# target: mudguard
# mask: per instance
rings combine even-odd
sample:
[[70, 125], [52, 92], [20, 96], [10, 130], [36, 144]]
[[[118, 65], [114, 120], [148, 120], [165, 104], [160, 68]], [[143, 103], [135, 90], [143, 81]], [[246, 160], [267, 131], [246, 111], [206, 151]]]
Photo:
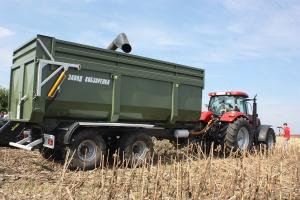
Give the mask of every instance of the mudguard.
[[258, 140], [259, 142], [263, 142], [266, 141], [267, 137], [268, 130], [271, 128], [271, 125], [260, 125], [258, 131]]
[[18, 138], [24, 129], [26, 124], [23, 122], [11, 121], [7, 121], [0, 129], [0, 146], [8, 146], [9, 142], [14, 142], [18, 141]]
[[70, 144], [71, 139], [73, 134], [75, 131], [80, 125], [80, 123], [79, 122], [75, 122], [72, 124], [67, 128], [65, 129], [67, 130], [65, 135], [64, 136], [63, 143], [66, 144]]
[[222, 115], [220, 119], [220, 121], [225, 122], [231, 123], [237, 119], [243, 117], [247, 118], [248, 120], [248, 116], [245, 116], [245, 114], [241, 112], [233, 111], [229, 111], [231, 112], [227, 112]]
[[198, 120], [208, 123], [210, 121], [213, 114], [211, 111], [206, 111], [208, 112], [202, 112], [200, 115], [200, 119]]
[[63, 142], [65, 144], [70, 144], [71, 140], [72, 137], [77, 128], [82, 127], [98, 128], [101, 127], [110, 127], [135, 128], [140, 128], [149, 129], [149, 130], [154, 128], [154, 125], [148, 124], [140, 124], [122, 123], [118, 123], [100, 122], [74, 122], [74, 123], [67, 127], [63, 127], [59, 128], [59, 130], [64, 131], [66, 131], [64, 135]]

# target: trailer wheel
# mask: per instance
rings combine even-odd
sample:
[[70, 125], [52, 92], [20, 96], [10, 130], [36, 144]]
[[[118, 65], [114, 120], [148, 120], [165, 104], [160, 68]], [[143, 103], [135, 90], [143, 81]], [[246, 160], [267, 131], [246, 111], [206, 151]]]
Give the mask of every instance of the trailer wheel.
[[240, 150], [241, 151], [251, 150], [251, 149], [253, 145], [253, 133], [250, 125], [247, 120], [243, 118], [240, 118], [229, 124], [227, 130], [226, 129], [225, 141], [225, 145], [227, 152]]
[[76, 169], [85, 170], [89, 170], [94, 169], [100, 166], [103, 156], [104, 155], [106, 150], [106, 146], [105, 142], [101, 136], [96, 132], [91, 129], [83, 129], [78, 133], [71, 139], [71, 143], [69, 147], [70, 151], [71, 163], [70, 161], [69, 169], [75, 170]]
[[135, 134], [137, 135], [131, 135], [128, 137], [121, 137], [119, 143], [120, 155], [123, 161], [128, 162], [130, 166], [138, 166], [142, 164], [147, 161], [147, 159], [151, 158], [152, 155], [154, 150], [153, 149], [153, 142], [151, 137], [147, 135], [142, 135]]

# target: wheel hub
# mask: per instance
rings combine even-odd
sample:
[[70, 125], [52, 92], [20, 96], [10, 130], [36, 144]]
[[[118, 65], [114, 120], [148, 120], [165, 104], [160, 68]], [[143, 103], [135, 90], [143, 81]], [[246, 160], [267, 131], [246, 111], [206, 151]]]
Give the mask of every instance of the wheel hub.
[[273, 137], [271, 136], [269, 136], [267, 140], [267, 144], [269, 149], [271, 149], [273, 146], [274, 140], [273, 142]]
[[146, 156], [146, 155], [149, 150], [147, 147], [146, 143], [142, 141], [137, 141], [132, 145], [132, 150], [134, 160], [135, 159], [143, 160]]
[[243, 150], [247, 149], [247, 146], [248, 148], [250, 138], [249, 137], [249, 130], [248, 132], [247, 128], [243, 127], [238, 131], [237, 138], [237, 142], [239, 149]]
[[77, 152], [79, 158], [83, 161], [92, 161], [96, 156], [97, 146], [95, 142], [91, 140], [83, 140], [78, 147]]

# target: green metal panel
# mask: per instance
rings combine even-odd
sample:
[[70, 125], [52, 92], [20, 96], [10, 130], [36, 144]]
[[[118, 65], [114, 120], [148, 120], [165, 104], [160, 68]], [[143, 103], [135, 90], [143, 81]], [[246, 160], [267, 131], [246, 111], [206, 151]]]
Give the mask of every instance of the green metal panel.
[[194, 121], [194, 119], [199, 119], [199, 114], [201, 114], [197, 111], [201, 110], [202, 103], [201, 98], [202, 100], [202, 91], [196, 86], [182, 84], [179, 86], [178, 103], [178, 116], [177, 120], [180, 121]]
[[[166, 124], [191, 121], [196, 121], [201, 111], [202, 95], [202, 90], [204, 86], [204, 70], [152, 59], [127, 54], [95, 47], [73, 43], [56, 39], [51, 37], [39, 35], [14, 51], [12, 71], [9, 106], [12, 119], [17, 119], [17, 107], [19, 95], [28, 97], [21, 105], [21, 120], [41, 123], [47, 119], [63, 119], [118, 122], [116, 121], [162, 122]], [[37, 40], [41, 40], [56, 61], [82, 65], [80, 70], [69, 68], [57, 94], [53, 99], [46, 96], [60, 73], [51, 78], [41, 89], [41, 96], [37, 95], [38, 83], [38, 59], [51, 59]], [[44, 68], [42, 75], [43, 81], [56, 70], [57, 66], [49, 65]]]
[[172, 83], [165, 81], [161, 81], [135, 77], [129, 76], [122, 76], [121, 95], [121, 107], [120, 120], [130, 120], [132, 119], [142, 121], [144, 120], [149, 121], [153, 120], [162, 121], [167, 121], [170, 116], [171, 110], [171, 101]]
[[26, 120], [29, 120], [31, 117], [32, 108], [33, 90], [34, 79], [35, 69], [35, 64], [33, 59], [31, 62], [25, 64], [24, 66], [24, 70], [23, 89], [23, 96], [26, 96], [26, 98], [23, 103], [21, 109], [22, 107], [22, 118]]
[[9, 96], [10, 94], [9, 103], [9, 112], [10, 118], [15, 119], [17, 118], [17, 108], [19, 96], [20, 88], [21, 88], [21, 84], [19, 80], [20, 74], [20, 67], [12, 69], [11, 74], [11, 78], [10, 91]]

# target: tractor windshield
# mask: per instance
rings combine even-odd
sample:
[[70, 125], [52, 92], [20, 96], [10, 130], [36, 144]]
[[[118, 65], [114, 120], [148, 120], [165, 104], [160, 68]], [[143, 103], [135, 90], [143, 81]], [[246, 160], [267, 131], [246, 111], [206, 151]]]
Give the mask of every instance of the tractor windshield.
[[209, 110], [213, 112], [216, 115], [221, 115], [227, 112], [234, 111], [246, 113], [244, 99], [245, 101], [245, 97], [239, 96], [215, 96], [211, 97], [209, 105]]

